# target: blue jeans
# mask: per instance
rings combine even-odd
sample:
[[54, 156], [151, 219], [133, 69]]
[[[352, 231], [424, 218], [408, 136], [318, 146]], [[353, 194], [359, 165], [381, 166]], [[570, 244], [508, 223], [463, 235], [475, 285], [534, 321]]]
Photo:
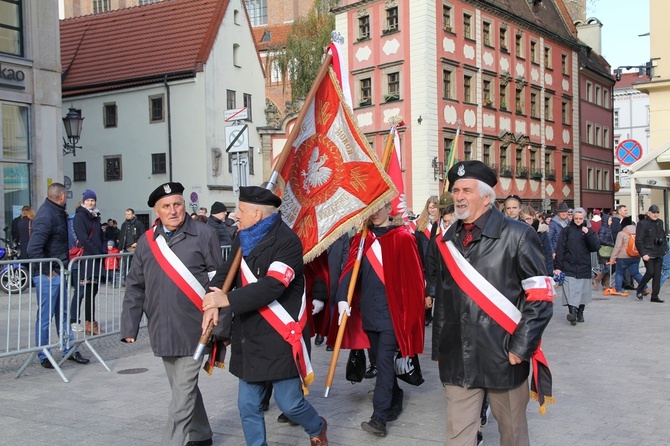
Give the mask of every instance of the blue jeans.
[[642, 276], [639, 271], [639, 267], [640, 257], [634, 258], [621, 258], [617, 259], [616, 264], [616, 280], [615, 285], [616, 291], [620, 293], [623, 292], [623, 283], [625, 275], [625, 271], [627, 270], [630, 272], [630, 276], [639, 284], [642, 280]]
[[[39, 307], [37, 312], [35, 328], [35, 339], [38, 346], [49, 345], [50, 325], [51, 318], [54, 318], [57, 332], [60, 336], [61, 332], [69, 332], [69, 337], [70, 341], [74, 341], [74, 334], [68, 329], [67, 312], [67, 305], [63, 305], [63, 313], [60, 315], [60, 290], [61, 276], [57, 273], [53, 278], [43, 275], [33, 277], [33, 282], [36, 290], [37, 300]], [[66, 355], [69, 351], [67, 339], [63, 335], [62, 344], [63, 355]], [[38, 354], [40, 361], [46, 360], [46, 356], [41, 350]]]
[[670, 252], [669, 252], [667, 253], [666, 253], [663, 259], [662, 272], [661, 278], [660, 287], [662, 287], [665, 281], [669, 278], [670, 278]]
[[[310, 437], [318, 436], [324, 426], [320, 417], [316, 411], [304, 397], [299, 377], [291, 378], [272, 381], [275, 402], [286, 417], [300, 425]], [[264, 418], [261, 403], [266, 390], [266, 382], [249, 382], [239, 379], [238, 407], [247, 446], [267, 446]]]

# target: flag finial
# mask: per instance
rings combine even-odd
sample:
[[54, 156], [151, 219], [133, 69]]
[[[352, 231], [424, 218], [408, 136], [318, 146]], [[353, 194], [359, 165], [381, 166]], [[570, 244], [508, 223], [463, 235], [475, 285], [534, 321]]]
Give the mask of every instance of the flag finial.
[[338, 31], [334, 30], [331, 33], [331, 42], [336, 43], [340, 45], [343, 45], [344, 41], [344, 38], [343, 37]]

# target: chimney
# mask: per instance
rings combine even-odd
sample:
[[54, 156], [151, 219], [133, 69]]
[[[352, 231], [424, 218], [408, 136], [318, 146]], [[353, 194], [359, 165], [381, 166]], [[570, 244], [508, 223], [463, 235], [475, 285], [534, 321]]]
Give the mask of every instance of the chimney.
[[577, 35], [578, 39], [593, 49], [597, 54], [602, 55], [601, 51], [602, 47], [601, 45], [602, 23], [596, 18], [589, 18], [584, 22], [578, 21], [574, 23], [577, 29]]

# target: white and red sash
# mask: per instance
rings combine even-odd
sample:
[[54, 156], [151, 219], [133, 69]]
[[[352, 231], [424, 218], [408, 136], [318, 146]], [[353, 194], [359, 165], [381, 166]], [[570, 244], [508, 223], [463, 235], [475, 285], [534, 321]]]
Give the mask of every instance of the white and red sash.
[[[147, 240], [152, 253], [163, 271], [200, 311], [202, 311], [202, 301], [206, 292], [203, 286], [170, 248], [163, 236], [156, 237], [152, 234], [147, 234]], [[158, 227], [154, 226], [153, 229], [155, 234]]]
[[386, 282], [384, 274], [383, 265], [381, 246], [379, 242], [374, 236], [371, 232], [368, 236], [371, 236], [376, 239], [374, 240], [365, 254], [371, 266], [382, 283], [386, 288]]
[[[441, 254], [450, 273], [456, 283], [466, 295], [472, 299], [483, 311], [509, 333], [513, 334], [522, 316], [521, 311], [517, 308], [469, 263], [451, 241], [444, 242], [438, 241], [437, 243]], [[540, 342], [537, 349], [532, 355], [533, 375], [531, 379], [531, 391], [533, 398], [539, 401], [541, 414], [546, 412], [545, 401], [552, 404], [555, 400], [551, 395], [551, 375]], [[554, 294], [553, 279], [546, 276], [534, 276], [521, 281], [526, 295], [526, 301], [553, 301]]]
[[[303, 331], [307, 323], [306, 302], [305, 290], [303, 288], [301, 307], [299, 313], [299, 318], [297, 323], [280, 303], [276, 300], [258, 310], [264, 318], [292, 347], [293, 358], [299, 371], [304, 393], [309, 394], [307, 387], [314, 381], [314, 375], [307, 348], [303, 335]], [[267, 276], [277, 279], [287, 287], [293, 279], [295, 274], [292, 268], [284, 263], [276, 261], [269, 266]], [[243, 287], [258, 280], [243, 258], [240, 269]]]

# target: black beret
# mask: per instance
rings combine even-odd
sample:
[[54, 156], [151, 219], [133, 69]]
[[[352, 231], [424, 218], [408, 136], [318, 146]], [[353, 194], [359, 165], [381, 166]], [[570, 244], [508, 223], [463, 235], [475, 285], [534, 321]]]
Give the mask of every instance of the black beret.
[[149, 207], [154, 207], [157, 201], [162, 198], [167, 196], [174, 195], [180, 195], [183, 193], [184, 189], [183, 185], [178, 182], [167, 182], [169, 183], [164, 183], [157, 187], [150, 195], [148, 199], [147, 203]]
[[210, 211], [210, 214], [217, 214], [223, 212], [227, 212], [227, 207], [222, 203], [218, 201], [217, 201], [212, 204]]
[[240, 187], [239, 201], [249, 203], [260, 205], [270, 205], [278, 208], [281, 205], [282, 201], [277, 195], [273, 194], [270, 190], [257, 186]]
[[497, 176], [494, 170], [482, 162], [477, 160], [469, 160], [465, 161], [459, 162], [452, 166], [448, 173], [449, 186], [448, 190], [450, 193], [456, 180], [470, 178], [480, 180], [492, 187], [494, 187], [497, 183]]

